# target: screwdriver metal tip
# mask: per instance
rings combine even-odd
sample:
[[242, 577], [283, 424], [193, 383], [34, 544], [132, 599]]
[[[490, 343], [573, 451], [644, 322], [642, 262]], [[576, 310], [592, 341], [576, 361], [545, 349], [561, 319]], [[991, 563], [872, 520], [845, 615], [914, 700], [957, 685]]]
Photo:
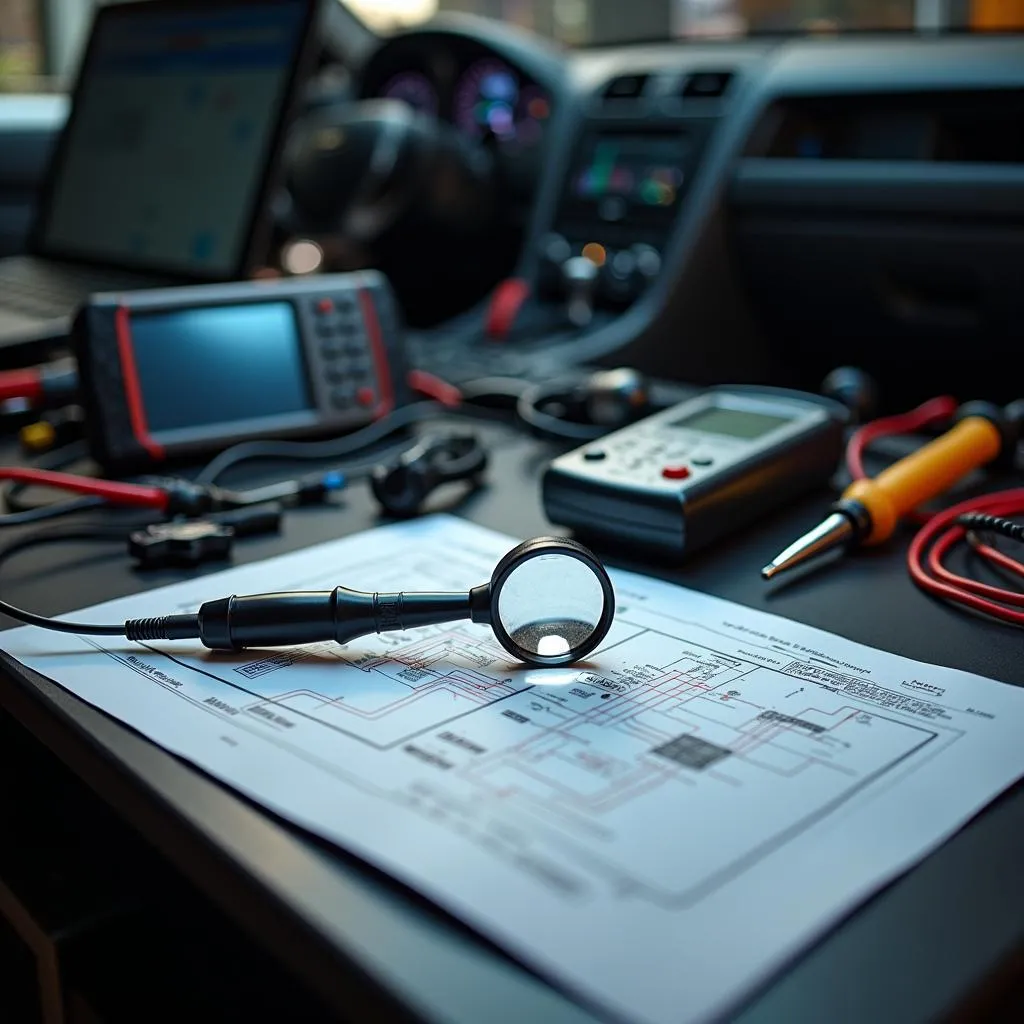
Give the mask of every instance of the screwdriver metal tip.
[[823, 522], [792, 544], [779, 554], [761, 570], [762, 579], [768, 580], [781, 573], [830, 551], [847, 546], [855, 540], [855, 531], [852, 520], [846, 515], [836, 512], [828, 516]]

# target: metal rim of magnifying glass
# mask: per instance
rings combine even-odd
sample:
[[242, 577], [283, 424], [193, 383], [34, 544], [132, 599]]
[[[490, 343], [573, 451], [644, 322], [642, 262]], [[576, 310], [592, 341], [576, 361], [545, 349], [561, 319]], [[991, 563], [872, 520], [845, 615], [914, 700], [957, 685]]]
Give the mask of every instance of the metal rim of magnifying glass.
[[[517, 659], [537, 666], [560, 666], [578, 661], [594, 650], [607, 634], [613, 621], [615, 609], [615, 594], [607, 571], [594, 554], [581, 544], [568, 538], [541, 537], [526, 541], [507, 553], [496, 566], [490, 584], [491, 628], [502, 646]], [[511, 574], [529, 559], [548, 554], [561, 554], [582, 561], [594, 574], [602, 587], [603, 601], [602, 613], [587, 640], [566, 652], [552, 655], [543, 655], [528, 651], [515, 642], [504, 628], [498, 613], [500, 593]]]

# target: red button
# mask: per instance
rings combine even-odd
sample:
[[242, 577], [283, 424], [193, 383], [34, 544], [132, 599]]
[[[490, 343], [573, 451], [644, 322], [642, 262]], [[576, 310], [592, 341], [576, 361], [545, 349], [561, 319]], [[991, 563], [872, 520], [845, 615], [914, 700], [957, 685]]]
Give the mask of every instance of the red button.
[[363, 406], [369, 406], [375, 403], [375, 394], [372, 388], [368, 387], [360, 387], [356, 393], [356, 401]]
[[326, 297], [319, 300], [318, 299], [317, 306], [318, 311], [323, 314], [328, 314], [334, 310], [334, 303], [332, 299]]
[[662, 470], [661, 475], [665, 478], [671, 480], [679, 480], [686, 479], [690, 474], [690, 469], [686, 466], [665, 466]]

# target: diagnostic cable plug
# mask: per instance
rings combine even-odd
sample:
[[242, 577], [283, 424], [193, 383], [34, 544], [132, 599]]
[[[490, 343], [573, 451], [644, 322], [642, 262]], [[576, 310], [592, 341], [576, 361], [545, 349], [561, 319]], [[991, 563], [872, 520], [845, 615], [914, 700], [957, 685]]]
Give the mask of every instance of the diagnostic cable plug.
[[235, 534], [231, 527], [206, 520], [185, 520], [151, 524], [144, 528], [132, 531], [128, 539], [128, 551], [140, 569], [151, 569], [171, 565], [194, 566], [206, 561], [227, 559], [231, 553]]
[[235, 538], [279, 531], [284, 509], [277, 503], [264, 505], [212, 514], [200, 519], [186, 519], [151, 524], [131, 532], [128, 538], [128, 552], [140, 569], [150, 569], [168, 566], [195, 566], [204, 562], [231, 558]]
[[155, 488], [164, 494], [162, 509], [169, 517], [179, 516], [196, 517], [218, 510], [235, 506], [228, 494], [215, 486], [194, 483], [181, 478], [156, 476], [143, 478], [144, 485]]

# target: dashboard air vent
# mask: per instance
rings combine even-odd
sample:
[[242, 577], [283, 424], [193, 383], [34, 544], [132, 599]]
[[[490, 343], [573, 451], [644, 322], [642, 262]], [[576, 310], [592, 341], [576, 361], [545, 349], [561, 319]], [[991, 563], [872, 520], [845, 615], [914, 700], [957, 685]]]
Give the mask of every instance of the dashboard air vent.
[[604, 88], [602, 95], [606, 101], [611, 101], [637, 99], [642, 95], [649, 76], [645, 74], [622, 75], [612, 79]]
[[725, 71], [702, 71], [689, 74], [682, 84], [680, 96], [685, 99], [708, 99], [719, 98], [725, 95], [733, 76], [731, 72]]

